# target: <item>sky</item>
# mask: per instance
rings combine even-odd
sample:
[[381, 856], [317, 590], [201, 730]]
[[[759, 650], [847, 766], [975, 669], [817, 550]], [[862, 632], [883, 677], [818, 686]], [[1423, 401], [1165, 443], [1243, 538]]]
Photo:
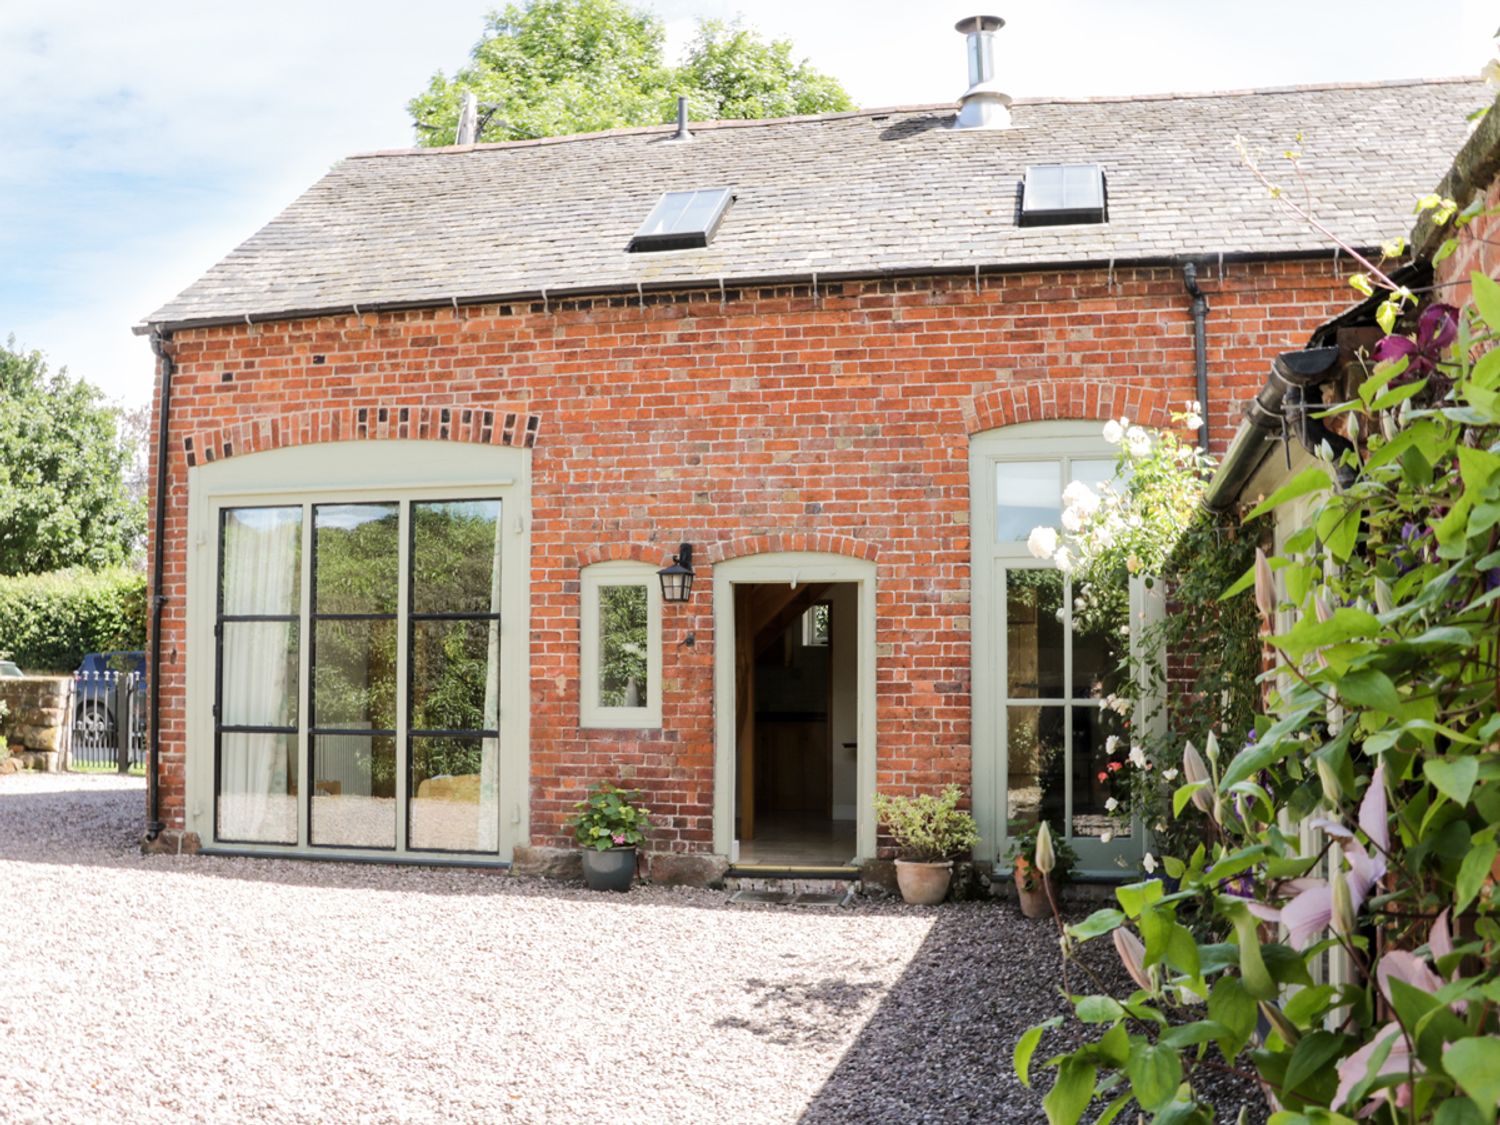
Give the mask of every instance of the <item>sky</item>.
[[[0, 0], [0, 335], [101, 386], [110, 398], [130, 406], [149, 400], [154, 373], [149, 348], [130, 329], [259, 228], [345, 154], [413, 144], [406, 104], [437, 70], [456, 70], [480, 34], [490, 0], [258, 0], [253, 4], [204, 0]], [[954, 101], [966, 86], [963, 42], [952, 25], [963, 16], [990, 11], [1008, 20], [997, 41], [999, 72], [1013, 97], [1124, 94], [1472, 74], [1491, 56], [1500, 6], [1488, 0], [1089, 0], [1018, 0], [984, 5], [946, 0], [634, 0], [664, 19], [670, 52], [685, 48], [698, 18], [740, 18], [769, 37], [792, 39], [797, 54], [840, 79], [857, 103], [866, 107]]]

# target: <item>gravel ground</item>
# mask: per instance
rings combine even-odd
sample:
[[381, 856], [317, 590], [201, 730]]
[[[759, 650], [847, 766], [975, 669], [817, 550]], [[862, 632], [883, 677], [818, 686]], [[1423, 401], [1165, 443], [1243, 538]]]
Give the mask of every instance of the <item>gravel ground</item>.
[[867, 899], [842, 910], [727, 905], [723, 892], [638, 888], [626, 896], [600, 896], [568, 885], [472, 871], [199, 857], [141, 857], [136, 848], [144, 797], [141, 780], [81, 775], [0, 777], [0, 929], [9, 957], [0, 985], [0, 1112], [6, 1121], [515, 1122], [1030, 1122], [1042, 1120], [1038, 1094], [1019, 1087], [1009, 1068], [1016, 1035], [1057, 1010], [1057, 958], [1051, 923], [1025, 921], [1010, 907], [987, 903], [915, 908]]

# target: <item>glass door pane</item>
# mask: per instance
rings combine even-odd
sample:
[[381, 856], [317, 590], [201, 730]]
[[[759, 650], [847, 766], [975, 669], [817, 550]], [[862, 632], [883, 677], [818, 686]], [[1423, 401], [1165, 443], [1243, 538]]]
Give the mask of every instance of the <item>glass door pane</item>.
[[499, 850], [499, 731], [500, 607], [503, 520], [499, 499], [482, 500], [415, 502], [411, 505], [408, 692], [408, 847], [412, 850], [491, 853]]
[[216, 637], [215, 764], [215, 839], [226, 842], [296, 844], [297, 827], [299, 630], [302, 523], [301, 506], [232, 508], [221, 511]]
[[392, 849], [396, 847], [396, 620], [399, 560], [399, 506], [395, 503], [321, 504], [313, 507], [313, 564], [311, 724], [312, 740], [311, 841], [312, 845]]

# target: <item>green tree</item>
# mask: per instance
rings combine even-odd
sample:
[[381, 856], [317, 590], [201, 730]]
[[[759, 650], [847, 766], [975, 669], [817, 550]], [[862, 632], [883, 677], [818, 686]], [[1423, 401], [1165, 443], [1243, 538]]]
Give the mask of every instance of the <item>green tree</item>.
[[686, 96], [695, 118], [747, 118], [829, 112], [854, 108], [840, 83], [792, 56], [792, 44], [784, 39], [768, 42], [752, 30], [718, 21], [701, 21], [686, 61], [678, 68], [665, 62], [663, 23], [648, 11], [632, 8], [622, 0], [532, 0], [488, 14], [483, 39], [472, 49], [470, 61], [450, 78], [439, 71], [408, 107], [418, 122], [420, 144], [452, 144], [464, 95], [473, 92], [481, 107], [481, 141], [495, 141], [665, 123], [674, 117], [677, 96]]
[[97, 568], [126, 561], [140, 541], [144, 526], [144, 503], [131, 496], [125, 479], [134, 454], [120, 434], [117, 410], [105, 402], [100, 390], [68, 376], [65, 368], [50, 374], [41, 352], [19, 350], [12, 336], [0, 350], [0, 574], [11, 575], [57, 570], [73, 566]]

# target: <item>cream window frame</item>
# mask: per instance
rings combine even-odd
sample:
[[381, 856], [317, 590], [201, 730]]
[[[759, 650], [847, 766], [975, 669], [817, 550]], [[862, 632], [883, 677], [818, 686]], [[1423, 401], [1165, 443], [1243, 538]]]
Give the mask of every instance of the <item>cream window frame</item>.
[[[971, 560], [971, 672], [973, 809], [982, 839], [974, 854], [1001, 869], [1008, 847], [1008, 756], [1006, 691], [989, 688], [1002, 683], [1008, 665], [1005, 576], [1012, 569], [1052, 569], [1052, 563], [1032, 557], [1025, 540], [997, 540], [998, 467], [1008, 462], [1094, 460], [1112, 458], [1118, 451], [1102, 439], [1102, 421], [1045, 421], [1011, 425], [973, 435], [970, 442]], [[1109, 845], [1095, 838], [1078, 837], [1071, 840], [1079, 856], [1079, 875], [1096, 878], [1118, 878], [1133, 872], [1150, 844], [1148, 827], [1137, 818], [1129, 838], [1116, 837]], [[1139, 630], [1160, 618], [1161, 598], [1135, 579], [1130, 589], [1131, 646], [1138, 646]], [[1138, 730], [1151, 708], [1141, 706], [1131, 718]], [[1037, 700], [1035, 705], [1073, 707], [1079, 703]], [[1063, 675], [1071, 701], [1071, 659]], [[1071, 598], [1064, 598], [1067, 628], [1071, 628]], [[1071, 771], [1066, 771], [1067, 803], [1071, 810]], [[1156, 708], [1155, 726], [1162, 722], [1161, 708]]]
[[[580, 729], [655, 730], [662, 726], [662, 601], [657, 569], [646, 563], [629, 561], [609, 561], [591, 564], [580, 571]], [[612, 707], [601, 704], [600, 633], [601, 591], [606, 587], [643, 585], [647, 592], [647, 690], [644, 705], [636, 707]]]
[[[184, 818], [186, 830], [198, 834], [205, 852], [281, 856], [292, 855], [466, 866], [507, 864], [516, 845], [529, 841], [530, 634], [530, 450], [421, 440], [368, 440], [314, 444], [242, 455], [193, 467], [188, 473], [186, 727]], [[448, 853], [407, 849], [407, 770], [397, 770], [397, 849], [311, 845], [308, 834], [308, 786], [302, 783], [311, 750], [308, 703], [311, 566], [311, 506], [376, 500], [399, 502], [402, 522], [398, 623], [407, 622], [409, 511], [413, 502], [500, 498], [505, 533], [502, 560], [498, 850], [494, 853]], [[215, 626], [220, 547], [220, 514], [224, 509], [257, 506], [303, 506], [304, 524], [297, 750], [299, 776], [297, 845], [216, 840], [214, 745]], [[407, 646], [397, 642], [397, 730], [407, 732]], [[398, 763], [405, 763], [405, 734], [398, 741]]]

